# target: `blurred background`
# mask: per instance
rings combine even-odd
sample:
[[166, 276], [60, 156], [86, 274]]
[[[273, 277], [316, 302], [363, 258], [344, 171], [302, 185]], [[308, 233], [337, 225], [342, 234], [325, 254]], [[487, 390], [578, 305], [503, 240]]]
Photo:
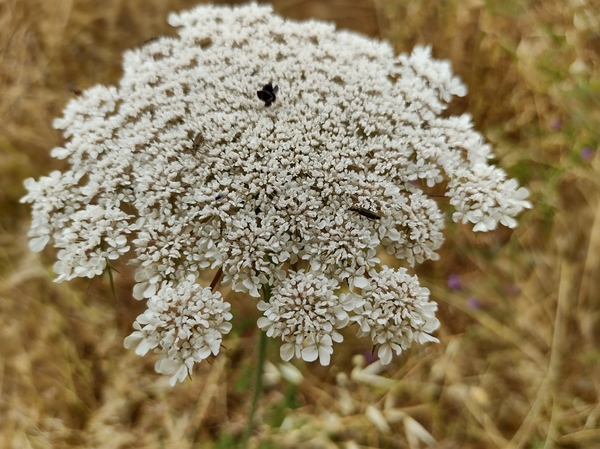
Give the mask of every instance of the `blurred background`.
[[[496, 162], [529, 189], [534, 208], [519, 216], [519, 228], [474, 235], [470, 228], [448, 222], [440, 261], [418, 267], [419, 278], [439, 304], [439, 344], [412, 347], [383, 370], [372, 358], [369, 345], [346, 332], [344, 343], [336, 346], [330, 367], [294, 360], [295, 371], [280, 365], [278, 342], [270, 341], [265, 391], [258, 405], [258, 422], [250, 444], [262, 448], [600, 448], [600, 163], [597, 155], [600, 133], [600, 4], [595, 0], [283, 0], [272, 3], [277, 14], [294, 19], [316, 18], [335, 22], [337, 26], [391, 41], [397, 52], [409, 52], [415, 44], [431, 44], [436, 58], [449, 60], [470, 91], [451, 105], [452, 114], [471, 113], [477, 128], [495, 148]], [[243, 432], [249, 407], [259, 314], [253, 301], [231, 295], [235, 326], [218, 358], [197, 365], [193, 379], [171, 388], [167, 378], [154, 372], [152, 355], [141, 358], [122, 346], [144, 304], [131, 299], [132, 268], [119, 265], [114, 296], [107, 278], [53, 284], [53, 249], [35, 255], [27, 249], [28, 207], [19, 203], [25, 178], [42, 176], [65, 166], [48, 155], [63, 139], [51, 125], [71, 97], [96, 84], [115, 85], [121, 76], [121, 53], [159, 35], [176, 35], [166, 22], [167, 13], [193, 7], [197, 0], [0, 0], [0, 448], [230, 448]]]

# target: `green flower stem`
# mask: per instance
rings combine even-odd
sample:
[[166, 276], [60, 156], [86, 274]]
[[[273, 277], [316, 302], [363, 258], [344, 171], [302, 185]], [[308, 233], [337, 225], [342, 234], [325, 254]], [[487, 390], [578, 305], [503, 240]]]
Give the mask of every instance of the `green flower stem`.
[[[258, 343], [258, 351], [257, 364], [255, 372], [256, 378], [255, 376], [254, 388], [251, 405], [247, 426], [243, 442], [243, 447], [248, 447], [248, 443], [254, 427], [254, 418], [258, 403], [259, 397], [262, 391], [263, 386], [262, 381], [266, 357], [267, 339], [266, 333], [261, 330]], [[270, 286], [263, 286], [263, 297], [265, 302], [270, 302], [271, 291]]]

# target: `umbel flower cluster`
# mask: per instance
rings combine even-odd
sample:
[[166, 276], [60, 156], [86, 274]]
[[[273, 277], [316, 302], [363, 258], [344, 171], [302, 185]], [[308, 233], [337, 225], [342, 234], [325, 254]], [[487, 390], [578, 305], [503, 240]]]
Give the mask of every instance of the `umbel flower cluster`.
[[[444, 220], [436, 201], [425, 192], [441, 182], [454, 209], [452, 220], [472, 223], [475, 231], [491, 231], [499, 224], [516, 227], [515, 215], [529, 206], [528, 192], [498, 168], [488, 165], [492, 150], [472, 127], [470, 116], [441, 116], [452, 96], [465, 96], [466, 88], [451, 72], [449, 62], [433, 60], [428, 47], [416, 47], [410, 55], [395, 56], [391, 46], [317, 21], [293, 22], [273, 15], [270, 7], [255, 4], [236, 8], [203, 6], [168, 17], [180, 36], [162, 37], [124, 55], [124, 73], [118, 87], [95, 86], [70, 102], [53, 126], [64, 131], [65, 145], [52, 151], [54, 157], [68, 161], [69, 170], [26, 182], [28, 193], [22, 201], [32, 203], [31, 248], [39, 252], [52, 240], [58, 252], [55, 268], [59, 281], [101, 275], [117, 258], [127, 258], [136, 267], [134, 297], [147, 300], [147, 309], [134, 323], [135, 330], [124, 342], [141, 356], [152, 350], [160, 355], [155, 370], [170, 376], [173, 384], [190, 374], [195, 363], [219, 352], [223, 336], [230, 331], [231, 310], [217, 289], [222, 284], [255, 299], [262, 314], [257, 326], [282, 342], [281, 356], [329, 364], [334, 342], [342, 341], [341, 329], [352, 324], [375, 345], [384, 365], [414, 342], [437, 341], [431, 334], [439, 325], [429, 293], [406, 268], [393, 269], [381, 264], [376, 254], [383, 250], [410, 266], [438, 258]], [[202, 271], [219, 270], [212, 286], [200, 285]]]

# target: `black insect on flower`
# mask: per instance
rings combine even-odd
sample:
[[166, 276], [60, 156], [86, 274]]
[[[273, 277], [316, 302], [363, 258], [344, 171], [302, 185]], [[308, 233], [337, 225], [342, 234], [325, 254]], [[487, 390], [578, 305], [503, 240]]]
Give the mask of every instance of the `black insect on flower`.
[[349, 210], [357, 213], [365, 217], [373, 220], [377, 220], [381, 219], [381, 216], [367, 209], [360, 207], [350, 207]]
[[198, 150], [202, 145], [204, 141], [204, 137], [203, 136], [199, 131], [194, 138], [192, 147], [194, 150]]
[[276, 99], [276, 95], [278, 92], [278, 86], [273, 86], [271, 81], [263, 87], [262, 90], [257, 91], [257, 95], [259, 99], [265, 103], [265, 107], [269, 107]]

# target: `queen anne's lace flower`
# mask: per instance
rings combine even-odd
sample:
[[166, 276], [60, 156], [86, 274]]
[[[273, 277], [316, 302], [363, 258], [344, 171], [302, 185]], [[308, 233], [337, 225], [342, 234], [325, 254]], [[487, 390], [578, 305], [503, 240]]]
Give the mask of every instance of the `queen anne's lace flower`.
[[[466, 89], [451, 72], [448, 62], [431, 59], [429, 47], [418, 47], [409, 55], [395, 56], [389, 44], [339, 30], [327, 23], [286, 21], [272, 14], [268, 6], [250, 5], [238, 8], [204, 6], [169, 17], [170, 23], [179, 28], [179, 38], [164, 37], [125, 54], [123, 77], [118, 87], [95, 86], [70, 102], [54, 125], [65, 132], [66, 146], [52, 150], [52, 156], [68, 160], [69, 170], [26, 182], [29, 193], [22, 201], [32, 203], [31, 249], [40, 252], [51, 239], [59, 250], [56, 268], [60, 280], [100, 274], [111, 260], [124, 255], [132, 247], [135, 252], [135, 298], [148, 300], [148, 310], [139, 317], [126, 344], [142, 355], [151, 348], [161, 354], [156, 369], [182, 381], [197, 361], [218, 352], [222, 336], [229, 331], [229, 305], [195, 280], [203, 270], [220, 268], [223, 284], [257, 298], [265, 287], [273, 293], [270, 303], [259, 302], [261, 328], [283, 340], [282, 355], [329, 363], [333, 342], [342, 341], [337, 330], [355, 321], [378, 347], [384, 364], [413, 341], [426, 342], [438, 324], [426, 290], [404, 271], [380, 267], [377, 254], [382, 248], [410, 266], [435, 258], [442, 241], [443, 215], [426, 190], [445, 181], [455, 221], [472, 222], [476, 231], [489, 231], [499, 223], [514, 228], [516, 215], [529, 205], [526, 191], [500, 169], [486, 164], [493, 154], [467, 116], [441, 117], [453, 95], [465, 95]], [[352, 293], [345, 295], [340, 287], [347, 285]]]
[[343, 340], [342, 336], [336, 329], [346, 327], [350, 318], [347, 312], [354, 309], [355, 296], [338, 296], [333, 292], [339, 288], [337, 281], [321, 274], [306, 273], [302, 271], [289, 273], [289, 278], [278, 283], [274, 288], [269, 302], [259, 301], [258, 309], [264, 312], [264, 316], [258, 320], [258, 325], [270, 337], [280, 337], [284, 343], [281, 347], [281, 358], [288, 362], [294, 355], [310, 362], [318, 359], [322, 365], [328, 365], [333, 351], [332, 344]]
[[147, 303], [148, 309], [136, 319], [134, 325], [135, 331], [125, 339], [125, 347], [132, 349], [139, 355], [144, 355], [152, 348], [161, 355], [155, 366], [156, 371], [171, 376], [171, 384], [182, 381], [192, 373], [193, 364], [219, 352], [223, 334], [227, 334], [233, 326], [228, 322], [232, 317], [229, 303], [223, 301], [219, 292], [212, 293], [210, 288], [203, 288], [195, 282], [194, 276], [190, 276], [174, 285], [166, 281], [157, 293], [149, 298]]
[[397, 271], [384, 266], [379, 272], [374, 271], [370, 273], [371, 279], [363, 286], [361, 294], [351, 293], [342, 295], [341, 302], [353, 304], [354, 315], [351, 319], [359, 324], [360, 328], [358, 333], [359, 337], [370, 335], [374, 345], [379, 345], [378, 354], [383, 364], [388, 364], [391, 360], [393, 350], [398, 355], [414, 341], [422, 344], [428, 342], [437, 342], [438, 340], [429, 334], [439, 327], [439, 322], [435, 316], [438, 304], [428, 301], [429, 289], [420, 286], [416, 276], [410, 276], [403, 268]]

